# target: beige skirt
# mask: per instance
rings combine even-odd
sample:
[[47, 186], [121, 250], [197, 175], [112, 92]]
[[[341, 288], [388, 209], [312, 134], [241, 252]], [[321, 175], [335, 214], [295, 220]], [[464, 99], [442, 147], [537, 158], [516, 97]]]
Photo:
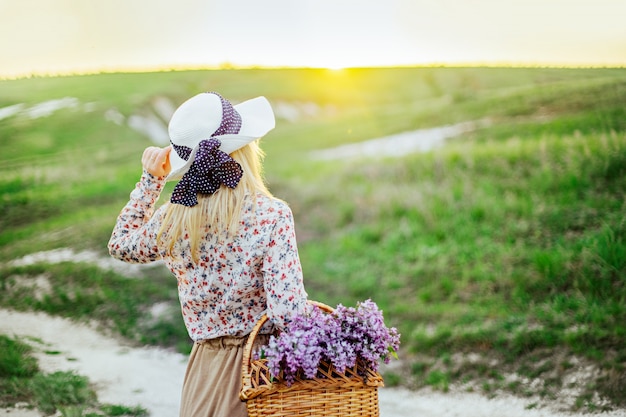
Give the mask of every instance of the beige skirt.
[[[247, 337], [234, 337], [227, 336], [194, 344], [190, 356], [184, 380], [181, 401], [180, 417], [248, 417], [245, 403], [241, 401], [239, 397], [242, 386], [242, 366], [243, 352]], [[266, 343], [268, 336], [258, 336], [255, 345]]]

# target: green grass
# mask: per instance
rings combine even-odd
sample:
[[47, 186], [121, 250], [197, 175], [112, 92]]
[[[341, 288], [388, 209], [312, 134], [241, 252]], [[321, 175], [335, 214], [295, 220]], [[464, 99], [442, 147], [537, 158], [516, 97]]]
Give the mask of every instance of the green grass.
[[[184, 350], [189, 351], [190, 345], [182, 342], [187, 340], [187, 334], [181, 319], [177, 314], [168, 320], [152, 321], [149, 312], [149, 307], [157, 303], [168, 303], [174, 305], [178, 302], [175, 281], [163, 268], [151, 268], [149, 279], [133, 279], [84, 263], [75, 264], [67, 262], [53, 265], [39, 264], [23, 267], [5, 268], [0, 279], [0, 305], [18, 310], [26, 311], [32, 309], [55, 315], [86, 321], [95, 320], [104, 324], [126, 338], [143, 343], [179, 346]], [[26, 277], [44, 277], [50, 283], [49, 290], [38, 289], [35, 282], [30, 282]]]
[[28, 345], [8, 337], [4, 335], [0, 335], [0, 378], [19, 377], [29, 377], [34, 375], [38, 370], [37, 361], [29, 355], [33, 348]]
[[87, 378], [72, 372], [62, 372], [44, 373], [39, 371], [36, 359], [32, 355], [32, 347], [26, 343], [0, 334], [0, 407], [11, 406], [19, 402], [30, 404], [46, 415], [50, 415], [59, 411], [63, 417], [128, 416], [144, 417], [148, 415], [146, 410], [140, 407], [131, 407], [99, 403], [94, 390]]
[[[155, 97], [169, 97], [175, 104], [200, 91], [217, 90], [235, 101], [263, 94], [274, 103], [313, 103], [319, 111], [292, 124], [282, 119], [262, 143], [267, 153], [266, 173], [272, 192], [288, 201], [294, 211], [306, 286], [311, 298], [330, 304], [351, 304], [370, 297], [384, 310], [387, 321], [401, 330], [406, 373], [389, 373], [393, 385], [430, 386], [447, 391], [454, 384], [469, 384], [469, 389], [491, 395], [501, 389], [550, 401], [575, 369], [571, 357], [597, 368], [596, 376], [579, 383], [579, 397], [571, 407], [592, 410], [626, 406], [621, 390], [626, 372], [626, 218], [626, 69], [405, 68], [401, 69], [303, 70], [240, 70], [115, 74], [0, 81], [0, 106], [72, 96], [92, 106], [92, 112], [69, 108], [42, 119], [15, 117], [0, 120], [0, 261], [0, 305], [18, 309], [35, 309], [78, 319], [95, 319], [132, 340], [188, 349], [188, 340], [178, 315], [150, 322], [147, 310], [155, 302], [176, 303], [175, 281], [162, 269], [154, 269], [149, 279], [128, 278], [81, 264], [39, 265], [12, 268], [5, 262], [30, 253], [62, 247], [95, 249], [103, 254], [114, 221], [139, 175], [141, 150], [151, 142], [126, 126], [105, 121], [104, 113], [113, 107], [126, 116], [150, 110]], [[453, 140], [442, 150], [395, 159], [313, 161], [307, 156], [310, 151], [411, 130], [472, 120], [489, 121], [482, 127]], [[43, 275], [53, 284], [51, 292], [40, 298], [19, 289], [28, 278]], [[506, 380], [504, 373], [542, 379], [546, 386]], [[482, 359], [469, 361], [461, 358], [474, 353]]]

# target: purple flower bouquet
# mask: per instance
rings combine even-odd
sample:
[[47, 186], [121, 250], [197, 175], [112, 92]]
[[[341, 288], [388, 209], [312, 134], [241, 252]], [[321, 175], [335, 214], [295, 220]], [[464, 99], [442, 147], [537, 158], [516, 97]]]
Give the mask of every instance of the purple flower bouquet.
[[400, 335], [395, 327], [389, 328], [385, 326], [382, 312], [374, 302], [369, 299], [357, 304], [357, 308], [347, 307], [340, 304], [332, 313], [326, 313], [315, 305], [305, 314], [295, 317], [285, 330], [278, 336], [271, 336], [268, 345], [264, 347], [263, 353], [266, 359], [270, 373], [273, 378], [283, 378], [288, 385], [294, 381], [299, 372], [309, 379], [319, 377], [318, 368], [321, 362], [331, 363], [339, 374], [352, 368], [360, 361], [367, 367], [376, 372], [381, 360], [388, 364], [392, 356], [396, 357], [400, 342]]

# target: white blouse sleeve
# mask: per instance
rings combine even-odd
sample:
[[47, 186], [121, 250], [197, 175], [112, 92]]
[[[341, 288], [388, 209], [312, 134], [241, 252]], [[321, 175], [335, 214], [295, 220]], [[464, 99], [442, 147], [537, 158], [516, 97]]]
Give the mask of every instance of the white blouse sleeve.
[[297, 246], [293, 215], [289, 207], [283, 204], [278, 210], [278, 215], [269, 240], [268, 249], [263, 263], [264, 283], [267, 299], [267, 314], [270, 320], [280, 328], [284, 328], [286, 324], [290, 322], [293, 315], [303, 313], [306, 307], [307, 295], [303, 283], [303, 276]]

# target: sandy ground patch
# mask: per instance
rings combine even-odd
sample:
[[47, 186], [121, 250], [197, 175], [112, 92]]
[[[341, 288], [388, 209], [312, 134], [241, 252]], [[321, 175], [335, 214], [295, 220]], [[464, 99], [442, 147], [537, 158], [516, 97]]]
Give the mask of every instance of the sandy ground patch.
[[372, 158], [389, 157], [402, 157], [412, 153], [429, 152], [444, 145], [447, 140], [489, 124], [488, 119], [474, 122], [465, 122], [452, 125], [416, 130], [350, 144], [342, 145], [336, 147], [314, 151], [310, 153], [312, 159], [321, 160], [331, 160], [366, 157]]
[[64, 262], [82, 262], [95, 265], [102, 269], [112, 270], [129, 277], [139, 277], [148, 269], [153, 268], [162, 263], [162, 261], [154, 262], [150, 264], [128, 264], [110, 257], [104, 257], [98, 252], [91, 250], [75, 251], [70, 248], [60, 248], [47, 251], [33, 253], [14, 260], [8, 263], [9, 266], [26, 266], [41, 263], [45, 263], [54, 264]]
[[[36, 356], [43, 371], [48, 372], [72, 370], [87, 377], [94, 383], [101, 402], [123, 404], [130, 406], [141, 405], [149, 409], [153, 417], [175, 416], [178, 412], [179, 397], [186, 364], [186, 356], [181, 354], [154, 347], [134, 348], [121, 340], [105, 336], [92, 326], [76, 323], [69, 320], [40, 313], [26, 313], [0, 309], [0, 332], [12, 336], [29, 337], [26, 341], [36, 348]], [[45, 352], [59, 352], [54, 354], [49, 354]]]

